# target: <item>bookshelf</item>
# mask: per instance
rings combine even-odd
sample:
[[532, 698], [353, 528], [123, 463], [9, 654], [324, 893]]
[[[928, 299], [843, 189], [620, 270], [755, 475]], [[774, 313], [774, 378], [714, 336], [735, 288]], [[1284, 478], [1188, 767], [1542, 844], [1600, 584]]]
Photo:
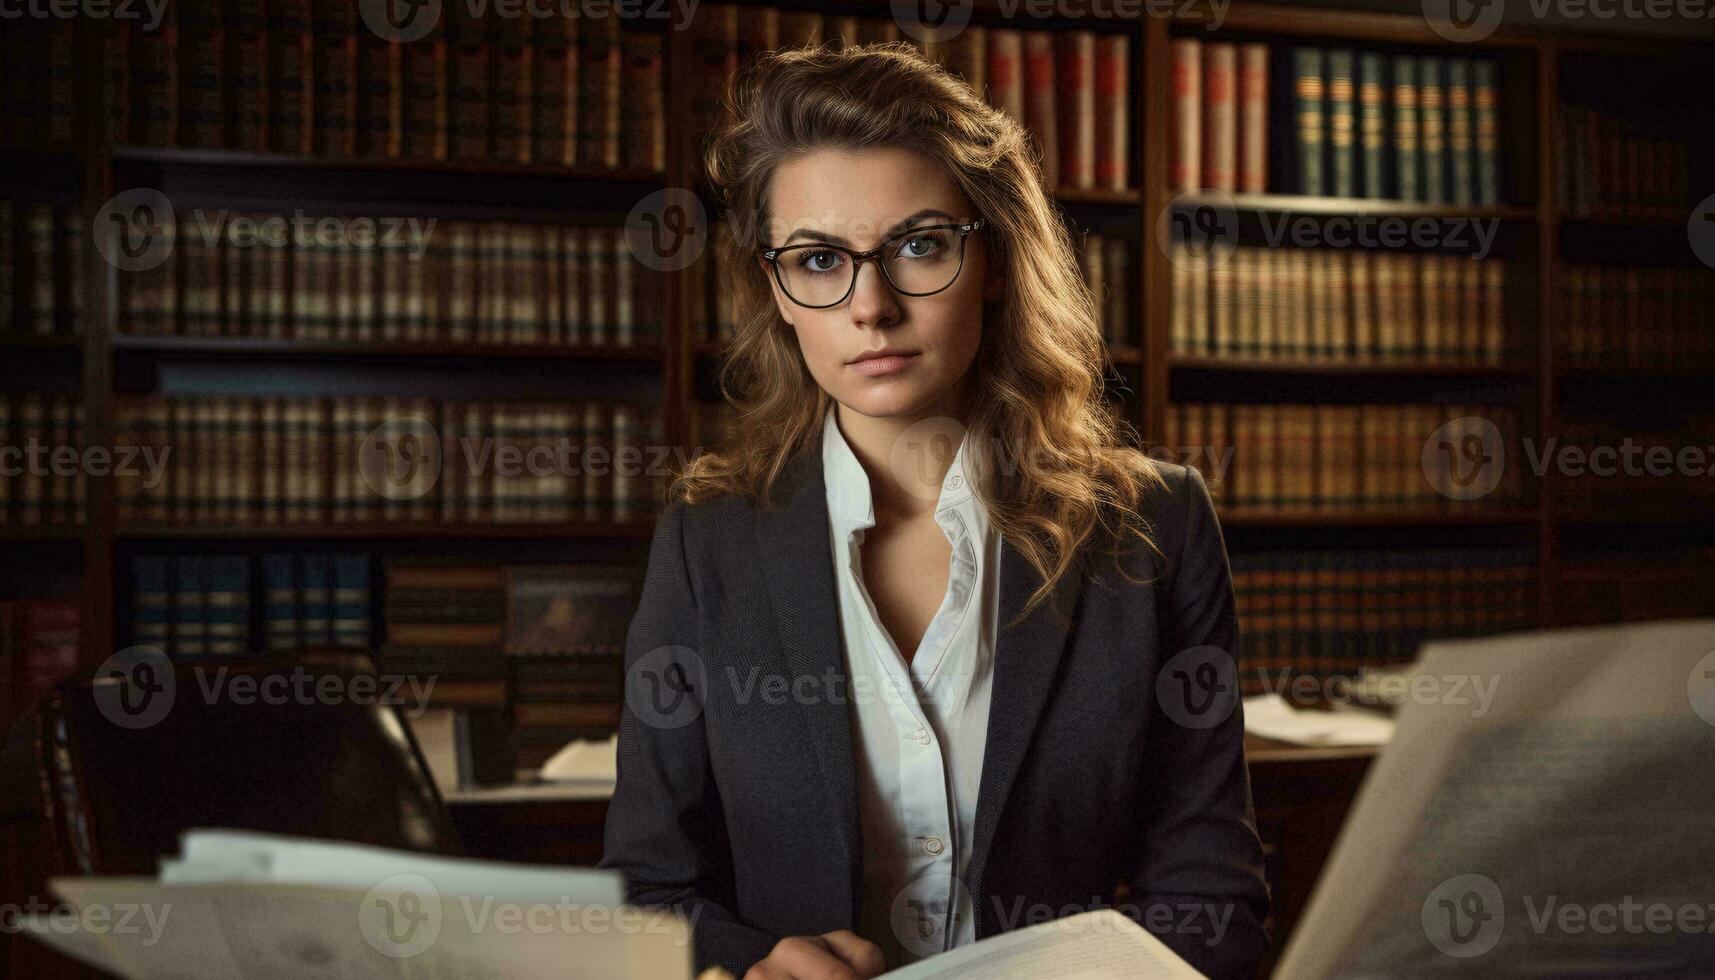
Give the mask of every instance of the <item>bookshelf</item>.
[[[1130, 83], [1126, 187], [1065, 186], [1055, 193], [1072, 225], [1126, 244], [1135, 287], [1133, 312], [1110, 339], [1111, 377], [1125, 419], [1151, 446], [1166, 443], [1175, 407], [1238, 391], [1231, 404], [1268, 405], [1284, 391], [1296, 405], [1378, 401], [1453, 405], [1472, 390], [1516, 413], [1521, 434], [1542, 442], [1560, 432], [1572, 399], [1593, 388], [1616, 400], [1644, 385], [1687, 388], [1715, 373], [1709, 362], [1614, 357], [1593, 346], [1576, 362], [1565, 353], [1569, 277], [1606, 247], [1665, 246], [1684, 231], [1684, 217], [1599, 203], [1574, 210], [1562, 198], [1566, 106], [1587, 103], [1594, 60], [1619, 54], [1641, 78], [1708, 69], [1713, 47], [1679, 39], [1606, 41], [1544, 30], [1505, 28], [1476, 44], [1454, 45], [1412, 16], [1237, 3], [1216, 24], [1206, 9], [1132, 21], [1063, 19], [1007, 24], [998, 3], [978, 2], [971, 11], [973, 27], [1123, 37]], [[80, 22], [71, 41], [76, 65], [71, 144], [0, 151], [0, 172], [14, 179], [14, 199], [58, 201], [88, 229], [105, 201], [128, 186], [156, 187], [187, 208], [290, 209], [335, 216], [379, 213], [472, 222], [503, 220], [536, 228], [582, 222], [614, 228], [639, 199], [659, 189], [696, 186], [695, 114], [706, 110], [709, 65], [729, 67], [756, 49], [755, 4], [740, 4], [735, 52], [708, 51], [708, 23], [628, 22], [622, 32], [648, 34], [659, 44], [663, 144], [657, 166], [380, 156], [351, 141], [349, 154], [239, 149], [238, 87], [223, 85], [223, 126], [190, 146], [144, 145], [112, 134], [103, 26]], [[304, 383], [315, 397], [353, 385], [359, 394], [382, 396], [422, 384], [440, 397], [486, 398], [515, 384], [545, 398], [599, 382], [659, 411], [667, 444], [687, 451], [707, 441], [700, 425], [722, 349], [694, 268], [659, 276], [657, 331], [630, 344], [421, 338], [233, 336], [133, 332], [121, 312], [126, 278], [86, 246], [78, 257], [87, 291], [78, 335], [0, 332], [12, 389], [50, 377], [50, 388], [77, 391], [90, 445], [112, 444], [116, 407], [128, 398], [177, 386], [198, 393]], [[1491, 222], [1508, 265], [1505, 349], [1483, 359], [1459, 356], [1366, 358], [1175, 350], [1175, 265], [1158, 232], [1163, 215], [1206, 206], [1231, 207], [1243, 240], [1285, 215], [1316, 227], [1356, 216], [1433, 224]], [[1281, 177], [1278, 157], [1291, 151], [1283, 69], [1294, 44], [1434, 57], [1490, 58], [1497, 70], [1502, 170], [1496, 203], [1440, 203], [1295, 193]], [[406, 542], [455, 551], [529, 541], [574, 541], [599, 556], [641, 560], [648, 520], [483, 522], [412, 520], [221, 524], [121, 519], [112, 480], [91, 478], [87, 522], [78, 526], [5, 526], [0, 539], [73, 552], [84, 584], [84, 663], [99, 663], [123, 640], [124, 559], [144, 545], [360, 543], [383, 551]], [[1695, 507], [1573, 505], [1554, 480], [1527, 480], [1518, 500], [1479, 508], [1222, 505], [1235, 553], [1259, 539], [1283, 547], [1358, 546], [1399, 536], [1430, 546], [1444, 535], [1518, 534], [1532, 547], [1536, 622], [1561, 622], [1557, 583], [1630, 567], [1618, 550], [1612, 563], [1581, 545], [1562, 563], [1570, 540], [1594, 525], [1669, 525], [1707, 545], [1706, 516]], [[1270, 46], [1269, 187], [1223, 194], [1177, 191], [1171, 176], [1174, 131], [1173, 44], [1179, 38]], [[887, 37], [891, 7], [861, 1], [823, 17], [824, 37], [851, 16], [863, 40]], [[1708, 148], [1694, 140], [1692, 181], [1713, 187]], [[497, 52], [513, 42], [485, 29], [481, 35]], [[234, 41], [222, 67], [231, 73], [242, 48]], [[810, 10], [791, 3], [779, 9], [804, 18]], [[14, 255], [26, 245], [15, 222]]]

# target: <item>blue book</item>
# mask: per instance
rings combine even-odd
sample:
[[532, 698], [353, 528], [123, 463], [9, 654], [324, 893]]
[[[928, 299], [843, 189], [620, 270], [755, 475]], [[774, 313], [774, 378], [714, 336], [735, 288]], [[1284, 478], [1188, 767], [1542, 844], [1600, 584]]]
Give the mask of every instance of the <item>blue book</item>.
[[371, 628], [370, 605], [371, 600], [369, 555], [365, 553], [340, 553], [332, 556], [334, 579], [333, 612], [333, 641], [336, 646], [364, 649], [371, 647]]
[[303, 645], [313, 647], [327, 647], [333, 644], [332, 624], [334, 603], [333, 596], [333, 577], [331, 555], [326, 553], [307, 553], [300, 556], [301, 590], [300, 606], [302, 631], [301, 638]]
[[170, 640], [171, 599], [169, 559], [164, 556], [139, 555], [132, 558], [132, 642], [137, 645], [149, 646], [165, 652]]
[[299, 648], [300, 622], [297, 570], [293, 555], [288, 553], [269, 553], [261, 556], [261, 574], [263, 594], [262, 617], [263, 647], [268, 652], [290, 651]]
[[207, 655], [207, 634], [204, 595], [204, 570], [202, 556], [180, 555], [173, 558], [173, 602], [169, 647], [165, 652], [172, 658], [182, 660], [199, 659]]
[[211, 657], [242, 657], [249, 652], [249, 614], [250, 610], [249, 559], [244, 555], [214, 555], [204, 558], [206, 650]]

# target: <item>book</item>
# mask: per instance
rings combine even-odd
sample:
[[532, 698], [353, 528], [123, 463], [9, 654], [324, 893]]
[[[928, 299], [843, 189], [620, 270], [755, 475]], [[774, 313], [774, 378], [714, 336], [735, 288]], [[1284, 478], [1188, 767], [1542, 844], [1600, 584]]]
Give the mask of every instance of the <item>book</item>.
[[1323, 49], [1315, 47], [1295, 47], [1292, 52], [1294, 87], [1294, 106], [1296, 142], [1297, 187], [1298, 193], [1315, 196], [1327, 194], [1330, 186], [1324, 162], [1326, 145], [1325, 132], [1327, 105], [1327, 90]]

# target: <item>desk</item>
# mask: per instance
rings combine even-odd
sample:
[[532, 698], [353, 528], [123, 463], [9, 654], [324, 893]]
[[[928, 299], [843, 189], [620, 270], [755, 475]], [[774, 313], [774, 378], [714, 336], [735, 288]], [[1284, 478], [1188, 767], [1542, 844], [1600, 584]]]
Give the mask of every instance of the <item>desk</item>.
[[[1274, 905], [1268, 925], [1274, 941], [1264, 963], [1264, 976], [1278, 956], [1304, 908], [1376, 748], [1307, 748], [1247, 735], [1246, 750], [1259, 831]], [[593, 864], [599, 862], [610, 784], [528, 784], [446, 794], [447, 802], [467, 851], [475, 857], [535, 863]]]

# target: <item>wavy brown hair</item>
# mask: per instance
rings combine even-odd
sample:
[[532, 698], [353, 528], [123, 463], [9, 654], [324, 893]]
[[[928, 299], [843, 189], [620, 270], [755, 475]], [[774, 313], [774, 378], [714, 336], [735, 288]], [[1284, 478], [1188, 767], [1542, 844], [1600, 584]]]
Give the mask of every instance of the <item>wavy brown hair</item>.
[[[672, 487], [672, 496], [690, 503], [730, 494], [770, 507], [770, 494], [788, 459], [815, 445], [830, 400], [804, 363], [793, 329], [780, 317], [756, 254], [771, 223], [767, 192], [773, 172], [786, 160], [819, 149], [907, 148], [939, 163], [983, 218], [990, 259], [1006, 278], [1002, 297], [985, 304], [967, 427], [976, 442], [977, 487], [996, 527], [1038, 570], [1045, 582], [1028, 600], [1025, 613], [1046, 599], [1088, 546], [1101, 544], [1116, 555], [1123, 538], [1133, 534], [1157, 552], [1139, 503], [1150, 486], [1166, 486], [1153, 461], [1121, 440], [1122, 422], [1104, 399], [1105, 349], [1097, 323], [1095, 301], [1079, 272], [1070, 234], [1045, 189], [1030, 137], [1020, 124], [904, 42], [838, 48], [831, 45], [770, 52], [737, 77], [725, 100], [729, 115], [705, 149], [706, 176], [728, 225], [717, 243], [720, 274], [733, 293], [736, 328], [720, 378], [723, 393], [738, 411], [734, 434], [719, 451], [700, 453]], [[989, 446], [1000, 446], [1012, 465], [998, 466]]]

